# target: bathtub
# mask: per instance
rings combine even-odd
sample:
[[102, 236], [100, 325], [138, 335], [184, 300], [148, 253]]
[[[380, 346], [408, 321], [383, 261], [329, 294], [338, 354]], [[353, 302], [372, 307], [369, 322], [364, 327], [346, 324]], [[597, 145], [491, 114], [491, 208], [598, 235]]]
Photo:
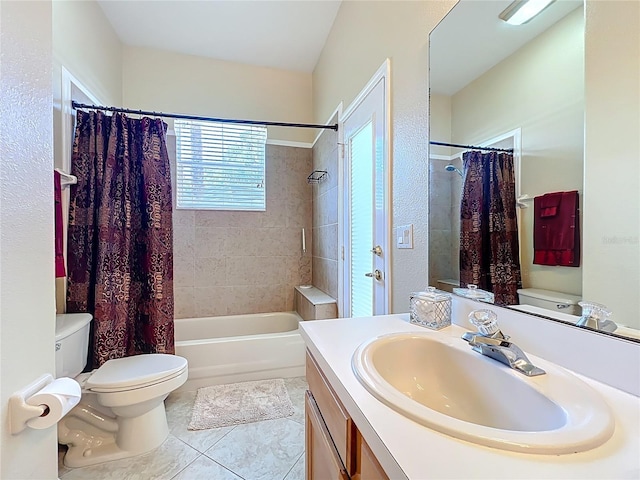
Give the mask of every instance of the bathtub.
[[175, 319], [175, 353], [188, 359], [189, 378], [179, 391], [194, 390], [205, 386], [263, 379], [301, 376], [305, 376], [305, 345], [298, 331], [298, 323], [303, 319], [295, 312], [278, 312], [272, 313], [196, 318]]

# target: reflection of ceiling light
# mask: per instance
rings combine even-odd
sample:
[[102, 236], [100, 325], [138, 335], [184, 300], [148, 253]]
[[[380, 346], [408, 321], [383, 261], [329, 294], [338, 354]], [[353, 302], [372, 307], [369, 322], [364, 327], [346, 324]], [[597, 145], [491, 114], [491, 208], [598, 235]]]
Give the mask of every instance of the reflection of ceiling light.
[[516, 0], [505, 9], [499, 16], [499, 18], [512, 25], [520, 25], [527, 22], [538, 14], [555, 0]]

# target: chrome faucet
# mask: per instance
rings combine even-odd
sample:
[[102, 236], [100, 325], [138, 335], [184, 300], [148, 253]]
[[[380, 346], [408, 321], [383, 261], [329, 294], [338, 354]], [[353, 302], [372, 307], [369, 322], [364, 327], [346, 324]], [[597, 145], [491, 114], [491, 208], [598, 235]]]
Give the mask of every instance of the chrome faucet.
[[493, 311], [482, 309], [473, 311], [469, 316], [470, 322], [478, 328], [478, 332], [465, 332], [462, 338], [469, 343], [473, 350], [484, 355], [494, 359], [528, 376], [535, 376], [545, 374], [545, 371], [533, 365], [522, 350], [516, 345], [508, 341], [509, 337], [504, 335], [500, 330], [497, 321], [497, 316]]

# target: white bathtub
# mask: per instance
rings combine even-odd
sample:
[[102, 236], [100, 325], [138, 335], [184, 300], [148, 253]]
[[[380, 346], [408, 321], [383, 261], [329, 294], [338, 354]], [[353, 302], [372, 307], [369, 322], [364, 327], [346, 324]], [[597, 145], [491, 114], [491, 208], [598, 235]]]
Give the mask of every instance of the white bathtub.
[[272, 313], [180, 319], [175, 319], [175, 346], [176, 354], [187, 358], [189, 366], [189, 376], [187, 381], [179, 390], [184, 391], [219, 384], [274, 378], [305, 376], [305, 345], [298, 331], [298, 324], [301, 319], [296, 312], [277, 312]]

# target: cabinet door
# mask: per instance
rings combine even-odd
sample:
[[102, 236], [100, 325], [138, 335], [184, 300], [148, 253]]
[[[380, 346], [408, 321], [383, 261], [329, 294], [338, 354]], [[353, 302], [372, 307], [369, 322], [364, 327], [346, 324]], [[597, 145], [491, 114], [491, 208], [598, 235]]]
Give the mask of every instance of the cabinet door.
[[349, 477], [343, 466], [332, 440], [319, 412], [318, 408], [310, 393], [307, 390], [305, 398], [305, 407], [306, 427], [305, 431], [306, 451], [306, 480], [348, 480]]
[[354, 480], [388, 480], [388, 477], [378, 462], [375, 456], [358, 430], [356, 436], [356, 466], [356, 474], [351, 478]]

